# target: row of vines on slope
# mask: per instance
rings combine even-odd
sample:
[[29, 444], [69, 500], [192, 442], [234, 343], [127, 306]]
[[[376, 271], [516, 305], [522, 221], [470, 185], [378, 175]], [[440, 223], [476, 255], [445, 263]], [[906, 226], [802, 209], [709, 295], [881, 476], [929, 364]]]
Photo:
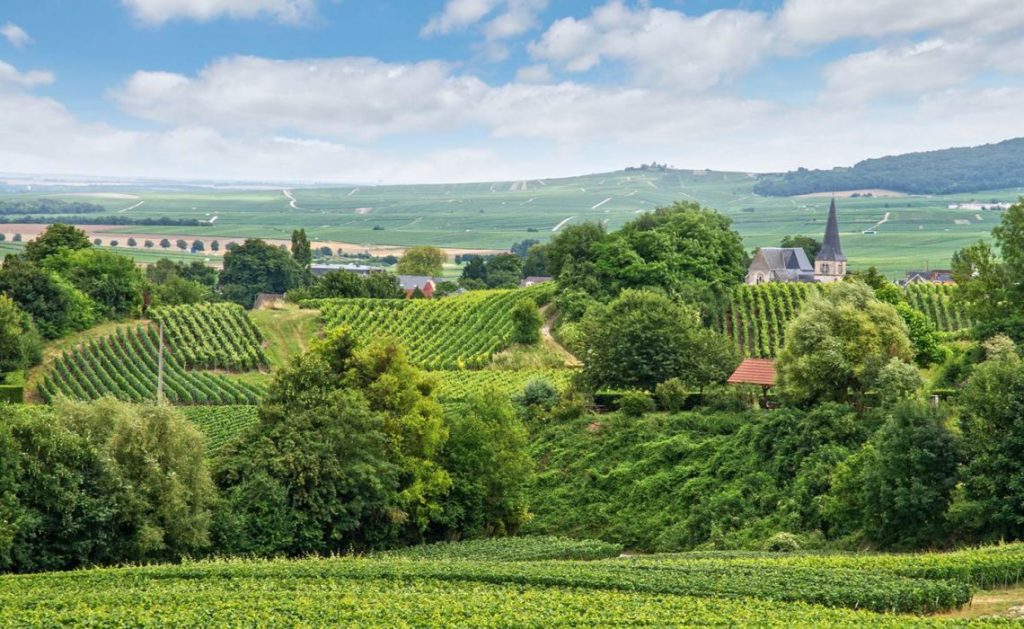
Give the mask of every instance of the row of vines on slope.
[[[94, 400], [108, 395], [129, 402], [153, 401], [157, 398], [158, 350], [158, 333], [153, 327], [140, 325], [133, 328], [119, 328], [115, 334], [93, 340], [65, 353], [56, 359], [38, 387], [39, 394], [47, 402], [61, 395], [74, 399]], [[262, 388], [220, 375], [188, 371], [172, 350], [164, 352], [164, 394], [171, 403], [184, 405], [203, 404], [257, 404], [262, 394]]]
[[[774, 358], [784, 343], [785, 329], [796, 316], [805, 300], [822, 290], [822, 286], [815, 284], [787, 283], [768, 283], [754, 286], [744, 285], [734, 288], [729, 304], [719, 322], [720, 331], [732, 339], [739, 354], [746, 357], [759, 358]], [[954, 300], [955, 287], [931, 284], [912, 284], [903, 290], [909, 304], [927, 316], [935, 325], [938, 330], [945, 332], [956, 332], [970, 326], [970, 322], [962, 307]]]
[[235, 371], [247, 371], [267, 366], [267, 359], [262, 347], [263, 336], [242, 307], [232, 303], [206, 303], [201, 304], [153, 308], [149, 314], [153, 321], [164, 325], [166, 338], [181, 362], [189, 369], [223, 369]]
[[406, 347], [411, 362], [420, 368], [432, 370], [478, 369], [484, 367], [495, 353], [510, 346], [514, 326], [511, 314], [512, 307], [523, 298], [538, 300], [549, 290], [545, 287], [514, 290], [475, 291], [463, 295], [435, 300], [328, 299], [305, 301], [302, 306], [320, 309], [325, 330], [346, 325], [360, 338], [368, 340], [383, 337], [395, 338]]

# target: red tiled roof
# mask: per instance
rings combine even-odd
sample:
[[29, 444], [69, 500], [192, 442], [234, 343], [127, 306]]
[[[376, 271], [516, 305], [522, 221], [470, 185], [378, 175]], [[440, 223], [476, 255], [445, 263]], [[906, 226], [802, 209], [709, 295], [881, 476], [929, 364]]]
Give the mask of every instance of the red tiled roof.
[[728, 384], [752, 384], [764, 386], [774, 386], [776, 382], [776, 376], [775, 361], [766, 359], [745, 359], [728, 379]]

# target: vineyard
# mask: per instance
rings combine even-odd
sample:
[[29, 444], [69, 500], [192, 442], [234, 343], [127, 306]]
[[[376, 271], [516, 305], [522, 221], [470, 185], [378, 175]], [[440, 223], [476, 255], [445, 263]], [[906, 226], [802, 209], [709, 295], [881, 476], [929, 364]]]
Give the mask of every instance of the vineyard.
[[513, 327], [510, 311], [515, 303], [526, 297], [537, 299], [549, 289], [543, 287], [529, 289], [477, 291], [458, 296], [435, 300], [329, 299], [302, 302], [303, 307], [320, 309], [325, 329], [348, 325], [359, 338], [366, 340], [390, 336], [405, 345], [413, 365], [430, 370], [477, 369], [486, 366], [493, 354], [510, 346]]
[[[140, 325], [133, 328], [119, 328], [116, 333], [90, 341], [66, 352], [54, 361], [38, 386], [39, 395], [48, 402], [60, 395], [79, 400], [94, 400], [109, 395], [128, 402], [154, 401], [157, 397], [158, 361], [158, 333], [154, 327]], [[184, 405], [257, 404], [263, 392], [261, 388], [220, 375], [187, 371], [172, 348], [164, 352], [164, 394], [170, 403]]]
[[466, 371], [444, 371], [432, 372], [438, 383], [436, 393], [438, 400], [445, 404], [459, 403], [469, 398], [483, 393], [494, 392], [502, 397], [513, 397], [522, 392], [527, 383], [534, 380], [544, 380], [560, 391], [567, 389], [573, 376], [577, 372], [567, 369], [538, 369], [534, 370], [500, 371], [496, 370]]
[[2, 626], [46, 625], [131, 626], [262, 626], [285, 625], [346, 626], [546, 626], [642, 625], [809, 626], [916, 626], [959, 625], [963, 622], [923, 615], [965, 607], [971, 601], [975, 588], [993, 582], [1012, 584], [1021, 580], [1022, 545], [939, 554], [903, 555], [793, 555], [709, 553], [619, 558], [620, 547], [603, 543], [546, 537], [443, 544], [372, 556], [260, 561], [230, 560], [0, 577], [4, 603], [0, 608]]
[[165, 339], [174, 350], [176, 356], [185, 367], [191, 369], [221, 369], [235, 371], [248, 371], [267, 366], [267, 359], [262, 348], [263, 337], [242, 306], [226, 303], [205, 303], [192, 305], [153, 308], [150, 312], [150, 317], [153, 321], [164, 325]]
[[256, 406], [248, 405], [233, 405], [231, 406], [198, 406], [182, 407], [182, 412], [187, 419], [197, 426], [207, 439], [207, 454], [214, 454], [239, 434], [258, 422], [258, 410]]
[[[739, 286], [734, 289], [729, 303], [719, 323], [720, 330], [732, 339], [741, 356], [756, 358], [774, 358], [784, 343], [785, 328], [797, 315], [805, 300], [823, 290], [822, 286], [815, 284], [791, 283], [768, 283], [754, 286], [746, 285]], [[969, 327], [970, 323], [962, 308], [952, 300], [955, 287], [930, 284], [912, 284], [903, 290], [909, 305], [923, 313], [943, 332], [955, 332]]]

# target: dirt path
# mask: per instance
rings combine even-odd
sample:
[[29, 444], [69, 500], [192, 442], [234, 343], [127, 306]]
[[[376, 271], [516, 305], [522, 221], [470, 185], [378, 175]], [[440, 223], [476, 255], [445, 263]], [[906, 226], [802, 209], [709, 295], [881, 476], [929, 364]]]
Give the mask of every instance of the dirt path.
[[297, 205], [297, 201], [288, 189], [283, 189], [282, 192], [285, 197], [289, 200], [289, 204], [292, 209], [299, 209]]
[[555, 314], [549, 314], [550, 306], [547, 305], [540, 309], [545, 321], [541, 328], [542, 341], [552, 350], [563, 358], [567, 366], [572, 367], [579, 367], [583, 364], [556, 340], [551, 333], [551, 328], [555, 318]]

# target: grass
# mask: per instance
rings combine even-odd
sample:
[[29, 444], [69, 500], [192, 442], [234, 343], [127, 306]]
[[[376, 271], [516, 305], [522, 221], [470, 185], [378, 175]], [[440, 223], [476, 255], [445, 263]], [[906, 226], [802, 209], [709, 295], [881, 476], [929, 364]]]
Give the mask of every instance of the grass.
[[1019, 620], [1024, 618], [1024, 585], [1016, 585], [1012, 587], [980, 591], [975, 594], [970, 606], [940, 614], [939, 617], [954, 619], [1001, 618], [1011, 618]]
[[250, 316], [263, 335], [266, 344], [264, 349], [271, 367], [275, 369], [287, 364], [293, 357], [306, 351], [310, 342], [318, 336], [320, 328], [319, 312], [315, 310], [303, 310], [294, 305], [287, 305], [279, 309], [264, 309], [251, 312]]

